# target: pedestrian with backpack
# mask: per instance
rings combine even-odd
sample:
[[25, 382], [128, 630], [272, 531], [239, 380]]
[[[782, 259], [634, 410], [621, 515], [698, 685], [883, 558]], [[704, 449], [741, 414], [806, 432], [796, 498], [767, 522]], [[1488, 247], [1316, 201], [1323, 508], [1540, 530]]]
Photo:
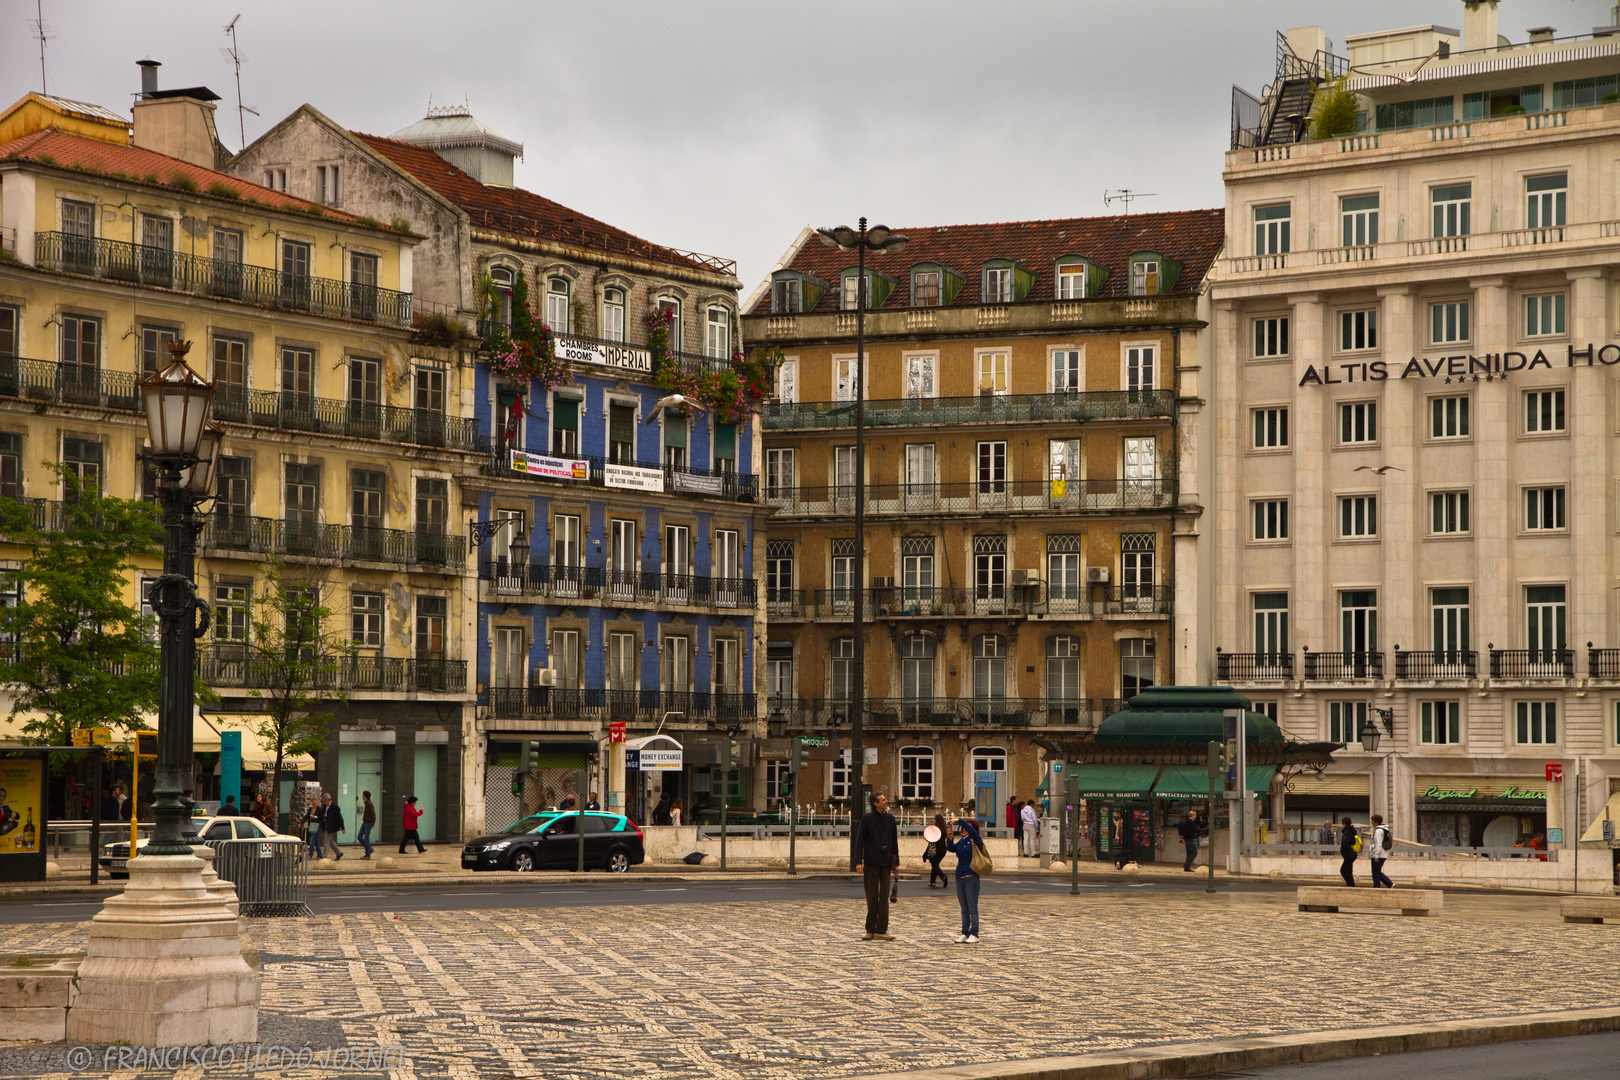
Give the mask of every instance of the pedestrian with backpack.
[[962, 932], [954, 939], [954, 943], [978, 943], [979, 921], [978, 905], [981, 885], [981, 873], [988, 873], [992, 867], [988, 854], [983, 847], [977, 826], [967, 818], [957, 817], [951, 823], [956, 830], [957, 839], [949, 845], [949, 850], [957, 855], [956, 886], [962, 920]]
[[1354, 871], [1353, 866], [1363, 846], [1362, 838], [1355, 828], [1350, 817], [1346, 816], [1342, 820], [1342, 828], [1340, 838], [1340, 851], [1342, 858], [1341, 875], [1347, 887], [1355, 888]]
[[1382, 870], [1389, 856], [1393, 842], [1389, 828], [1384, 825], [1382, 816], [1374, 814], [1371, 818], [1372, 825], [1368, 846], [1368, 852], [1373, 879], [1373, 887], [1394, 888], [1393, 882]]

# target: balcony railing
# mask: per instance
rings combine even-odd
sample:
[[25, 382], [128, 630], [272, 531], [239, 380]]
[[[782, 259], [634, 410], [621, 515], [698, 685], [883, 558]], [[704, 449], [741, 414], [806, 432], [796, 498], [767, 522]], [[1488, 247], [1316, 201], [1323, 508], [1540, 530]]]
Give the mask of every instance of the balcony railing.
[[1595, 679], [1620, 679], [1620, 649], [1591, 647], [1589, 642], [1588, 651], [1588, 676]]
[[754, 719], [757, 712], [756, 695], [742, 693], [675, 692], [652, 689], [570, 689], [550, 687], [494, 687], [488, 693], [488, 704], [496, 718], [532, 717], [561, 720], [602, 721], [620, 720], [633, 723], [655, 724], [663, 720], [667, 713], [679, 712], [686, 723], [699, 723]]
[[1312, 652], [1306, 651], [1304, 655], [1304, 678], [1308, 681], [1346, 681], [1383, 678], [1384, 668], [1382, 651], [1362, 652], [1347, 651], [1333, 652]]
[[411, 294], [374, 286], [282, 272], [269, 268], [185, 254], [166, 249], [116, 241], [75, 236], [57, 232], [36, 233], [34, 262], [39, 268], [201, 295], [213, 298], [337, 318], [345, 318], [402, 327], [411, 326]]
[[[1027, 421], [1041, 422], [1125, 420], [1175, 416], [1176, 395], [1170, 390], [1064, 392], [1035, 395], [985, 395], [974, 397], [884, 399], [865, 402], [864, 425], [868, 427], [992, 424]], [[786, 402], [766, 405], [762, 423], [766, 430], [797, 430], [853, 427], [855, 404], [851, 401], [828, 402]]]
[[[752, 474], [741, 474], [728, 470], [714, 470], [692, 466], [677, 466], [620, 458], [571, 454], [562, 456], [574, 461], [586, 461], [589, 465], [589, 479], [583, 482], [595, 487], [606, 487], [604, 467], [608, 465], [623, 465], [662, 473], [664, 492], [680, 494], [709, 495], [740, 503], [754, 503], [758, 497], [758, 477]], [[512, 471], [507, 453], [497, 452], [480, 471], [487, 476], [552, 485], [577, 485], [583, 481], [553, 479], [531, 474]]]
[[1395, 650], [1395, 679], [1402, 680], [1470, 679], [1477, 677], [1478, 655], [1476, 650], [1405, 651]]
[[[459, 660], [361, 656], [329, 656], [299, 665], [300, 687], [331, 691], [424, 692], [461, 694], [466, 692], [466, 661]], [[286, 665], [271, 658], [251, 655], [245, 650], [223, 644], [198, 651], [198, 672], [206, 683], [214, 687], [275, 690], [286, 688], [289, 674]]]
[[369, 439], [466, 451], [488, 451], [488, 441], [479, 434], [475, 419], [448, 416], [439, 411], [397, 407], [371, 403], [322, 398], [290, 392], [253, 390], [237, 387], [219, 387], [213, 400], [212, 417], [218, 420], [293, 431], [335, 436]]
[[1221, 681], [1258, 682], [1291, 680], [1294, 676], [1294, 655], [1288, 652], [1226, 653], [1217, 650], [1217, 678]]
[[[1098, 616], [1169, 613], [1173, 595], [1173, 586], [1044, 586], [1039, 584], [1010, 586], [883, 587], [863, 590], [863, 616], [869, 619], [944, 618], [949, 617]], [[854, 589], [820, 589], [811, 591], [795, 591], [793, 608], [780, 614], [789, 617], [842, 620], [853, 615]]]
[[[865, 700], [865, 725], [872, 728], [923, 727], [969, 728], [1013, 728], [1050, 726], [1091, 727], [1096, 722], [1092, 699], [938, 697], [934, 698], [872, 698]], [[846, 699], [807, 699], [768, 698], [767, 715], [779, 707], [791, 726], [815, 728], [848, 727], [852, 721], [853, 703]]]
[[461, 570], [466, 564], [466, 538], [439, 531], [414, 531], [299, 522], [279, 519], [216, 514], [205, 517], [201, 548], [341, 561], [366, 561]]
[[[866, 514], [882, 516], [909, 516], [919, 514], [1028, 513], [1071, 513], [1136, 512], [1168, 509], [1175, 505], [1177, 486], [1175, 480], [1107, 478], [1063, 481], [1036, 480], [1022, 481], [1003, 480], [936, 483], [866, 484]], [[765, 502], [779, 508], [779, 515], [827, 517], [853, 515], [856, 491], [853, 485], [767, 488]]]
[[1567, 679], [1574, 677], [1574, 649], [1549, 649], [1505, 650], [1491, 649], [1490, 654], [1490, 674], [1493, 679]]
[[1620, 235], [1620, 221], [1591, 221], [1559, 226], [1401, 240], [1384, 241], [1374, 244], [1292, 251], [1285, 256], [1271, 255], [1232, 256], [1220, 260], [1223, 273], [1238, 275], [1264, 272], [1281, 268], [1284, 260], [1288, 269], [1331, 267], [1349, 263], [1386, 262], [1465, 252], [1511, 252], [1528, 247], [1550, 245], [1604, 244]]
[[485, 598], [543, 598], [598, 601], [605, 606], [679, 605], [751, 611], [757, 606], [757, 582], [750, 578], [668, 574], [656, 571], [622, 570], [584, 566], [555, 566], [546, 562], [512, 563], [504, 559], [479, 561], [479, 573]]

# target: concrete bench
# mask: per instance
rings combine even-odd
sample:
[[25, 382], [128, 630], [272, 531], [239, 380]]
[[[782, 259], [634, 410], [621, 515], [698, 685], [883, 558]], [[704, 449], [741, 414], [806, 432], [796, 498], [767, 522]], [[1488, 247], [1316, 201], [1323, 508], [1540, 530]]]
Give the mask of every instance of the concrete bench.
[[1404, 915], [1427, 916], [1442, 910], [1444, 893], [1439, 889], [1366, 889], [1337, 886], [1302, 886], [1297, 889], [1297, 903], [1299, 911], [1320, 912], [1338, 912], [1343, 908], [1380, 911], [1398, 911]]
[[1603, 924], [1607, 919], [1620, 923], [1620, 897], [1612, 896], [1565, 896], [1560, 900], [1560, 911], [1565, 923]]

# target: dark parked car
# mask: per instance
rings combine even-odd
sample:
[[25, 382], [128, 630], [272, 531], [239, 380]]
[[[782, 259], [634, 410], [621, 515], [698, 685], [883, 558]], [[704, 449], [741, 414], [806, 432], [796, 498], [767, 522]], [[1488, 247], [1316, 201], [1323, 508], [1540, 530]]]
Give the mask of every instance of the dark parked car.
[[[529, 871], [540, 869], [574, 869], [578, 867], [580, 814], [576, 812], [547, 811], [531, 815], [499, 833], [477, 837], [464, 846], [461, 861], [462, 869]], [[633, 822], [621, 815], [588, 811], [584, 816], [585, 865], [621, 874], [645, 859], [642, 833]]]

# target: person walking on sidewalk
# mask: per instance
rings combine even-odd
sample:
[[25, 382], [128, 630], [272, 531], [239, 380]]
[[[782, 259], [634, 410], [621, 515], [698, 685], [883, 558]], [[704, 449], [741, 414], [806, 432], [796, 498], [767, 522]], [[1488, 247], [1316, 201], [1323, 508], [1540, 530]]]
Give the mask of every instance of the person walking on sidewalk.
[[1191, 872], [1197, 853], [1199, 844], [1200, 828], [1196, 810], [1190, 810], [1187, 817], [1179, 824], [1177, 831], [1185, 847], [1184, 872]]
[[979, 905], [981, 878], [972, 870], [972, 861], [975, 848], [983, 848], [977, 826], [967, 818], [960, 817], [953, 820], [952, 825], [957, 831], [957, 838], [950, 846], [950, 850], [958, 856], [958, 863], [955, 874], [957, 895], [961, 914], [961, 933], [954, 939], [954, 943], [979, 943]]
[[418, 820], [426, 812], [416, 809], [417, 797], [413, 795], [406, 798], [404, 802], [402, 819], [403, 833], [399, 848], [400, 855], [406, 853], [406, 846], [410, 843], [415, 843], [418, 853], [425, 853], [426, 850], [421, 841], [418, 829]]
[[1353, 866], [1358, 856], [1361, 845], [1361, 838], [1354, 826], [1351, 818], [1347, 816], [1342, 819], [1342, 828], [1340, 836], [1340, 851], [1342, 859], [1341, 876], [1348, 887], [1355, 888], [1354, 871]]
[[305, 829], [308, 848], [308, 856], [312, 859], [319, 858], [323, 847], [323, 839], [320, 826], [321, 816], [320, 801], [314, 800], [307, 808], [302, 823]]
[[899, 866], [897, 823], [889, 812], [886, 794], [877, 793], [872, 798], [869, 812], [862, 817], [857, 829], [854, 845], [856, 863], [855, 872], [863, 875], [867, 910], [864, 940], [894, 940], [888, 932], [890, 897], [893, 871]]
[[1374, 814], [1371, 818], [1372, 827], [1369, 833], [1367, 846], [1374, 887], [1394, 888], [1393, 881], [1384, 873], [1383, 868], [1390, 854], [1393, 841], [1389, 829], [1384, 825], [1382, 816]]
[[1037, 857], [1039, 853], [1038, 837], [1039, 833], [1039, 816], [1033, 799], [1029, 799], [1019, 812], [1022, 829], [1022, 853], [1024, 857]]
[[371, 859], [373, 848], [371, 841], [371, 835], [377, 820], [376, 810], [372, 800], [372, 794], [369, 790], [363, 792], [362, 820], [357, 839], [364, 849], [363, 860]]
[[321, 830], [326, 856], [334, 861], [340, 860], [344, 855], [338, 848], [338, 835], [345, 831], [345, 823], [339, 807], [329, 792], [323, 794], [320, 814]]
[[943, 815], [935, 814], [934, 827], [939, 830], [940, 839], [929, 846], [930, 852], [928, 858], [930, 869], [929, 887], [933, 887], [936, 876], [942, 888], [949, 888], [949, 879], [941, 869], [941, 862], [949, 850], [949, 829]]
[[1009, 799], [1005, 809], [1005, 827], [1013, 830], [1015, 840], [1022, 844], [1023, 824], [1020, 812], [1021, 806], [1019, 799], [1014, 796]]

